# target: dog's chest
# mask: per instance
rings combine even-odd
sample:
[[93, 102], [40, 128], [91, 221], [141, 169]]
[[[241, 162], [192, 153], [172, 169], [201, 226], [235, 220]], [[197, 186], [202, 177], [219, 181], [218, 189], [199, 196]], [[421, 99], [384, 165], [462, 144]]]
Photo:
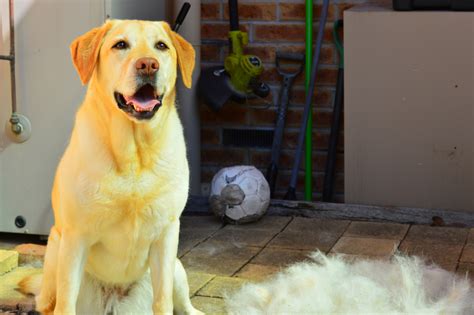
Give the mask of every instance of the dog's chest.
[[104, 228], [96, 244], [90, 248], [86, 270], [91, 274], [105, 282], [120, 283], [126, 283], [135, 281], [141, 277], [148, 268], [149, 253], [152, 242], [156, 240], [172, 220], [165, 220], [153, 222], [137, 214], [130, 213], [129, 215]]
[[139, 212], [146, 216], [152, 215], [154, 211], [162, 212], [166, 210], [160, 208], [165, 205], [174, 207], [177, 200], [181, 200], [186, 198], [187, 186], [187, 177], [179, 172], [173, 172], [165, 168], [157, 168], [153, 169], [121, 171], [122, 172], [112, 171], [104, 174], [99, 178], [94, 178], [94, 176], [87, 176], [82, 182], [79, 191], [84, 206], [93, 208], [99, 211], [105, 211], [110, 210], [116, 212]]

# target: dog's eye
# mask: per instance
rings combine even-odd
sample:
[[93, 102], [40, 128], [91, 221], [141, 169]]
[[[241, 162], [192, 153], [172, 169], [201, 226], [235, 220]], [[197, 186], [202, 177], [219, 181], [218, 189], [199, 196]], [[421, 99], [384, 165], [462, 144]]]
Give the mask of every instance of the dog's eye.
[[158, 42], [155, 46], [156, 49], [160, 50], [164, 50], [168, 49], [168, 46], [164, 43], [160, 41], [161, 42]]
[[124, 49], [128, 48], [128, 44], [124, 41], [120, 41], [116, 43], [112, 48], [119, 49]]

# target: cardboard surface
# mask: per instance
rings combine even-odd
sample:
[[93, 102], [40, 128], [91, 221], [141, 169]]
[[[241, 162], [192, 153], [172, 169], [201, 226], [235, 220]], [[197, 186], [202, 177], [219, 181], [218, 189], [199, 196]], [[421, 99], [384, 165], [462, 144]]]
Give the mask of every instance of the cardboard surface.
[[474, 211], [473, 174], [474, 79], [474, 12], [397, 12], [384, 8], [371, 7], [367, 8], [355, 8], [345, 12], [345, 123], [345, 202], [350, 203], [375, 205], [449, 209], [453, 210]]

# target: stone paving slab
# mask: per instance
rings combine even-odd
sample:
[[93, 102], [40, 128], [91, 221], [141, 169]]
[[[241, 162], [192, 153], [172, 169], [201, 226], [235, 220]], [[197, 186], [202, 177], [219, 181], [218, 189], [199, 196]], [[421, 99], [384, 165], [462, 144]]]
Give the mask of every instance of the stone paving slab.
[[18, 266], [19, 259], [19, 255], [18, 252], [11, 250], [1, 250], [0, 248], [0, 276], [10, 271]]
[[218, 231], [212, 236], [211, 240], [216, 241], [235, 244], [236, 247], [250, 246], [259, 247], [263, 247], [278, 233], [276, 230], [268, 229], [248, 229], [250, 230], [242, 229], [232, 229], [227, 226]]
[[457, 274], [462, 277], [467, 277], [471, 280], [471, 284], [474, 284], [474, 263], [459, 263], [456, 273]]
[[204, 229], [210, 231], [210, 232], [215, 231], [223, 227], [224, 223], [215, 216], [204, 216], [180, 216], [180, 229]]
[[225, 310], [225, 303], [223, 299], [219, 298], [204, 297], [200, 296], [196, 296], [191, 299], [191, 301], [194, 307], [208, 315], [220, 315], [227, 314]]
[[466, 244], [463, 249], [462, 254], [459, 260], [461, 262], [465, 262], [474, 263], [474, 244], [470, 243], [468, 244]]
[[186, 269], [207, 273], [226, 276], [230, 276], [232, 275], [246, 264], [251, 258], [257, 254], [260, 249], [253, 247], [238, 247], [231, 243], [225, 243], [212, 241], [208, 240], [194, 248], [182, 257], [181, 260]]
[[340, 253], [353, 255], [374, 256], [391, 256], [396, 250], [400, 242], [396, 240], [384, 239], [365, 238], [353, 237], [348, 237], [342, 236], [339, 240], [334, 246], [331, 250], [331, 253]]
[[309, 260], [308, 256], [312, 251], [304, 251], [287, 249], [271, 248], [267, 247], [261, 251], [258, 255], [251, 260], [251, 264], [266, 265], [278, 267], [284, 267], [291, 264], [304, 261]]
[[469, 233], [469, 229], [465, 228], [447, 227], [435, 227], [419, 225], [412, 225], [409, 230], [405, 238], [405, 241], [413, 241], [431, 243], [455, 244], [464, 245]]
[[211, 230], [201, 229], [182, 229], [180, 232], [179, 238], [178, 253], [178, 257], [181, 257], [188, 252], [193, 248], [200, 243], [204, 241], [212, 235], [216, 231]]
[[199, 272], [194, 272], [192, 271], [187, 273], [189, 288], [189, 295], [192, 296], [194, 295], [203, 287], [216, 276], [214, 274], [210, 274]]
[[217, 276], [209, 282], [201, 289], [197, 293], [196, 295], [200, 296], [215, 297], [222, 298], [227, 295], [231, 294], [237, 290], [243, 285], [248, 282], [247, 280], [235, 277], [227, 277]]
[[468, 236], [467, 243], [474, 243], [474, 228], [470, 228]]
[[364, 237], [386, 239], [402, 240], [405, 236], [410, 226], [406, 224], [386, 223], [372, 222], [368, 222], [352, 221], [343, 236], [352, 237]]
[[458, 263], [459, 258], [461, 254], [463, 247], [462, 245], [424, 242], [416, 242], [404, 240], [399, 247], [399, 250], [404, 253], [410, 255], [414, 255], [425, 258], [428, 262], [432, 262], [449, 271], [455, 271]]
[[278, 272], [282, 270], [282, 268], [269, 265], [262, 265], [250, 263], [243, 267], [240, 271], [235, 274], [235, 277], [247, 279], [251, 281], [262, 281], [270, 277]]

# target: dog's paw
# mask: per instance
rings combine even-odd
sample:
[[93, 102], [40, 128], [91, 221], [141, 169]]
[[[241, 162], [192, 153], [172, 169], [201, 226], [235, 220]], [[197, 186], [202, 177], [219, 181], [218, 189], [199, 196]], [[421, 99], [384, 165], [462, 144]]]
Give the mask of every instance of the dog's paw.
[[54, 313], [55, 305], [55, 298], [45, 297], [42, 293], [35, 298], [36, 306], [36, 311], [40, 312], [42, 314], [47, 315], [51, 315]]
[[193, 308], [193, 310], [192, 310], [188, 313], [186, 314], [189, 315], [205, 315], [205, 313]]

